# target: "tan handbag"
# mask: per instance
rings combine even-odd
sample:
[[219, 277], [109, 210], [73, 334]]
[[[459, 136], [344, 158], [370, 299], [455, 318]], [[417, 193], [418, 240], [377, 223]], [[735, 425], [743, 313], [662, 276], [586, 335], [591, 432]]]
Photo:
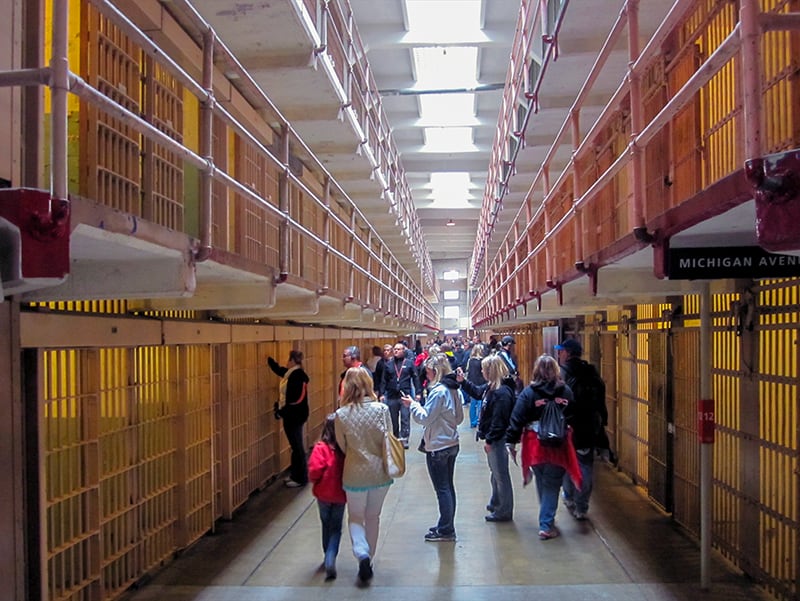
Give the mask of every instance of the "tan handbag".
[[387, 431], [385, 435], [384, 450], [384, 462], [387, 473], [391, 478], [397, 478], [403, 476], [406, 470], [406, 465], [405, 450], [401, 441], [390, 432]]

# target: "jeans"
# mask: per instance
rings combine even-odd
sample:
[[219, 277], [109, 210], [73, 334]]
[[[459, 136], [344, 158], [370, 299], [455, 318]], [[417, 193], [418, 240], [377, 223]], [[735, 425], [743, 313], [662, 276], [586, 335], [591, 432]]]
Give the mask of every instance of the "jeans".
[[437, 531], [444, 535], [455, 535], [454, 520], [456, 505], [456, 494], [454, 484], [454, 471], [456, 459], [459, 452], [459, 444], [443, 449], [426, 453], [426, 462], [429, 475], [437, 497], [440, 517], [437, 526]]
[[566, 471], [563, 467], [553, 464], [546, 463], [533, 466], [533, 468], [540, 505], [539, 518], [539, 531], [549, 531], [553, 529], [558, 502], [558, 497], [562, 481]]
[[563, 489], [563, 497], [567, 503], [574, 502], [576, 511], [584, 514], [588, 512], [590, 498], [593, 486], [594, 448], [588, 449], [577, 449], [577, 456], [582, 478], [582, 484], [580, 490], [576, 489], [574, 484], [568, 475], [564, 476], [562, 485]]
[[291, 449], [291, 455], [290, 476], [292, 480], [301, 484], [306, 484], [308, 480], [306, 457], [303, 435], [303, 424], [290, 425], [284, 420], [283, 424], [285, 433]]
[[482, 400], [477, 398], [469, 397], [469, 407], [470, 427], [473, 428], [477, 427], [479, 422], [480, 412]]
[[336, 560], [338, 553], [340, 544], [345, 504], [335, 503], [329, 503], [318, 500], [318, 506], [322, 530], [322, 546], [324, 554], [324, 563], [326, 570], [330, 570], [335, 569]]
[[513, 518], [513, 489], [509, 471], [509, 461], [508, 452], [502, 440], [491, 444], [491, 449], [487, 454], [487, 458], [491, 476], [491, 485], [492, 493], [488, 505], [493, 508], [494, 515], [499, 518]]
[[356, 491], [346, 490], [348, 514], [348, 521], [353, 553], [356, 559], [373, 558], [377, 544], [381, 509], [390, 486], [383, 486], [362, 491]]
[[393, 429], [393, 433], [396, 437], [401, 438], [408, 439], [410, 435], [410, 409], [403, 404], [400, 398], [386, 398], [386, 403], [389, 409]]

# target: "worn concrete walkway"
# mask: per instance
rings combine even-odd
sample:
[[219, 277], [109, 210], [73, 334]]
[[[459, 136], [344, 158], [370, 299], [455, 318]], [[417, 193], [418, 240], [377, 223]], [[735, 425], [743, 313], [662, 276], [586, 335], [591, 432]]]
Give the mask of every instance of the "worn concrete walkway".
[[[700, 591], [699, 548], [673, 525], [669, 518], [657, 511], [632, 484], [607, 464], [597, 463], [595, 493], [587, 522], [576, 522], [561, 505], [556, 519], [563, 536], [546, 542], [538, 540], [537, 516], [538, 508], [534, 484], [523, 489], [519, 469], [512, 466], [515, 489], [515, 521], [491, 525], [483, 520], [489, 493], [488, 469], [482, 446], [474, 441], [473, 431], [462, 425], [462, 441], [456, 469], [458, 504], [456, 520], [458, 539], [455, 543], [423, 542], [423, 536], [439, 515], [422, 454], [412, 450], [408, 453], [409, 472], [392, 486], [383, 509], [380, 538], [375, 560], [375, 576], [369, 588], [356, 587], [356, 564], [345, 527], [338, 563], [338, 580], [324, 582], [318, 513], [310, 488], [289, 490], [278, 482], [253, 497], [232, 522], [221, 523], [216, 533], [205, 537], [147, 583], [126, 595], [126, 601], [335, 601], [367, 598], [378, 601], [475, 600], [517, 601], [535, 599], [576, 600], [727, 601], [769, 599], [761, 591], [715, 556], [710, 591]], [[419, 428], [414, 426], [411, 449], [419, 439]]]

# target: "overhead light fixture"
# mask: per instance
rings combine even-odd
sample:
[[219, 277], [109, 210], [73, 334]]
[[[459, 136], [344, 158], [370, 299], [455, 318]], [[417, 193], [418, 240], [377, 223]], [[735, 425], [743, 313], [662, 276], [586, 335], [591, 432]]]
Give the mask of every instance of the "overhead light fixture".
[[447, 221], [446, 226], [449, 227], [455, 226], [455, 223], [452, 218]]

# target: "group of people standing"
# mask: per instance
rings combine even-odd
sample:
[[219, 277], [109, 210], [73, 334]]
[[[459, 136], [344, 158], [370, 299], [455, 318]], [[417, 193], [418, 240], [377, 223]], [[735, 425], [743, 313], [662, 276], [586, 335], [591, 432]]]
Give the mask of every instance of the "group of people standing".
[[[326, 579], [336, 579], [336, 564], [345, 507], [354, 556], [358, 563], [358, 581], [365, 585], [371, 580], [382, 505], [393, 480], [388, 474], [385, 459], [385, 438], [390, 431], [408, 446], [411, 418], [423, 427], [419, 450], [425, 453], [427, 470], [438, 502], [439, 519], [422, 537], [429, 542], [456, 541], [454, 518], [456, 509], [455, 466], [460, 447], [458, 427], [464, 418], [464, 406], [469, 405], [470, 422], [483, 444], [490, 472], [491, 491], [485, 521], [504, 522], [513, 520], [514, 499], [508, 459], [522, 465], [524, 484], [534, 479], [540, 501], [539, 537], [546, 541], [560, 534], [554, 523], [560, 491], [566, 506], [577, 520], [585, 520], [591, 493], [594, 450], [603, 444], [607, 416], [604, 387], [595, 368], [581, 359], [582, 347], [577, 340], [569, 339], [556, 346], [558, 360], [544, 354], [535, 361], [531, 385], [520, 387], [513, 336], [505, 336], [486, 357], [483, 345], [475, 344], [460, 365], [445, 348], [435, 345], [416, 355], [401, 342], [385, 346], [371, 366], [362, 363], [358, 346], [345, 348], [339, 390], [339, 408], [326, 419], [322, 435], [306, 465], [301, 428], [308, 416], [307, 393], [308, 378], [302, 370], [302, 353], [292, 351], [285, 367], [268, 358], [268, 365], [282, 378], [280, 388], [283, 405], [275, 404], [276, 415], [284, 420], [284, 430], [292, 448], [292, 461], [286, 486], [297, 487], [311, 481], [319, 507]], [[559, 447], [540, 444], [535, 432], [548, 402], [557, 403], [569, 427], [566, 439]], [[519, 460], [516, 446], [523, 443]]]
[[[481, 360], [482, 384], [475, 381], [461, 369], [456, 376], [469, 397], [483, 399], [476, 437], [483, 441], [491, 476], [491, 494], [485, 518], [487, 522], [503, 522], [513, 520], [513, 491], [509, 470], [509, 459], [522, 467], [524, 485], [534, 479], [540, 503], [539, 522], [539, 538], [548, 541], [560, 534], [554, 523], [560, 493], [563, 497], [565, 505], [576, 520], [586, 520], [593, 481], [593, 463], [596, 450], [609, 447], [605, 432], [608, 416], [605, 401], [605, 387], [595, 367], [581, 358], [583, 349], [579, 341], [570, 338], [555, 347], [558, 359], [544, 353], [534, 362], [532, 383], [520, 388], [514, 355], [515, 340], [510, 335], [502, 339], [502, 350]], [[564, 436], [556, 441], [543, 439], [539, 434], [540, 423], [550, 402], [555, 408], [555, 413], [566, 425]], [[518, 460], [517, 445], [522, 442], [522, 451]]]
[[[339, 408], [327, 417], [320, 440], [312, 450], [307, 467], [301, 442], [296, 454], [295, 406], [305, 403], [305, 417], [300, 425], [300, 434], [308, 412], [305, 390], [308, 380], [301, 368], [302, 354], [293, 350], [285, 368], [270, 357], [267, 364], [282, 378], [280, 388], [283, 404], [276, 403], [276, 416], [284, 420], [284, 429], [292, 449], [292, 464], [285, 486], [297, 487], [311, 481], [319, 509], [326, 580], [337, 578], [336, 562], [340, 543], [344, 512], [346, 506], [353, 553], [358, 563], [358, 580], [365, 585], [373, 578], [373, 559], [378, 537], [380, 515], [384, 500], [393, 480], [388, 473], [385, 458], [385, 439], [389, 432], [402, 432], [401, 417], [404, 413], [423, 427], [420, 449], [425, 452], [427, 469], [438, 501], [440, 519], [423, 537], [428, 541], [455, 541], [454, 519], [456, 507], [454, 480], [455, 461], [459, 451], [458, 425], [463, 421], [463, 397], [447, 356], [437, 351], [424, 360], [425, 400], [421, 403], [423, 391], [413, 360], [406, 356], [405, 346], [399, 343], [392, 347], [393, 358], [384, 365], [393, 376], [385, 376], [381, 382], [380, 395], [376, 392], [373, 372], [363, 365], [357, 347], [347, 347], [343, 353], [344, 371], [341, 375], [339, 390]], [[303, 395], [295, 394], [294, 382], [303, 382]], [[410, 426], [405, 426], [406, 449]]]

